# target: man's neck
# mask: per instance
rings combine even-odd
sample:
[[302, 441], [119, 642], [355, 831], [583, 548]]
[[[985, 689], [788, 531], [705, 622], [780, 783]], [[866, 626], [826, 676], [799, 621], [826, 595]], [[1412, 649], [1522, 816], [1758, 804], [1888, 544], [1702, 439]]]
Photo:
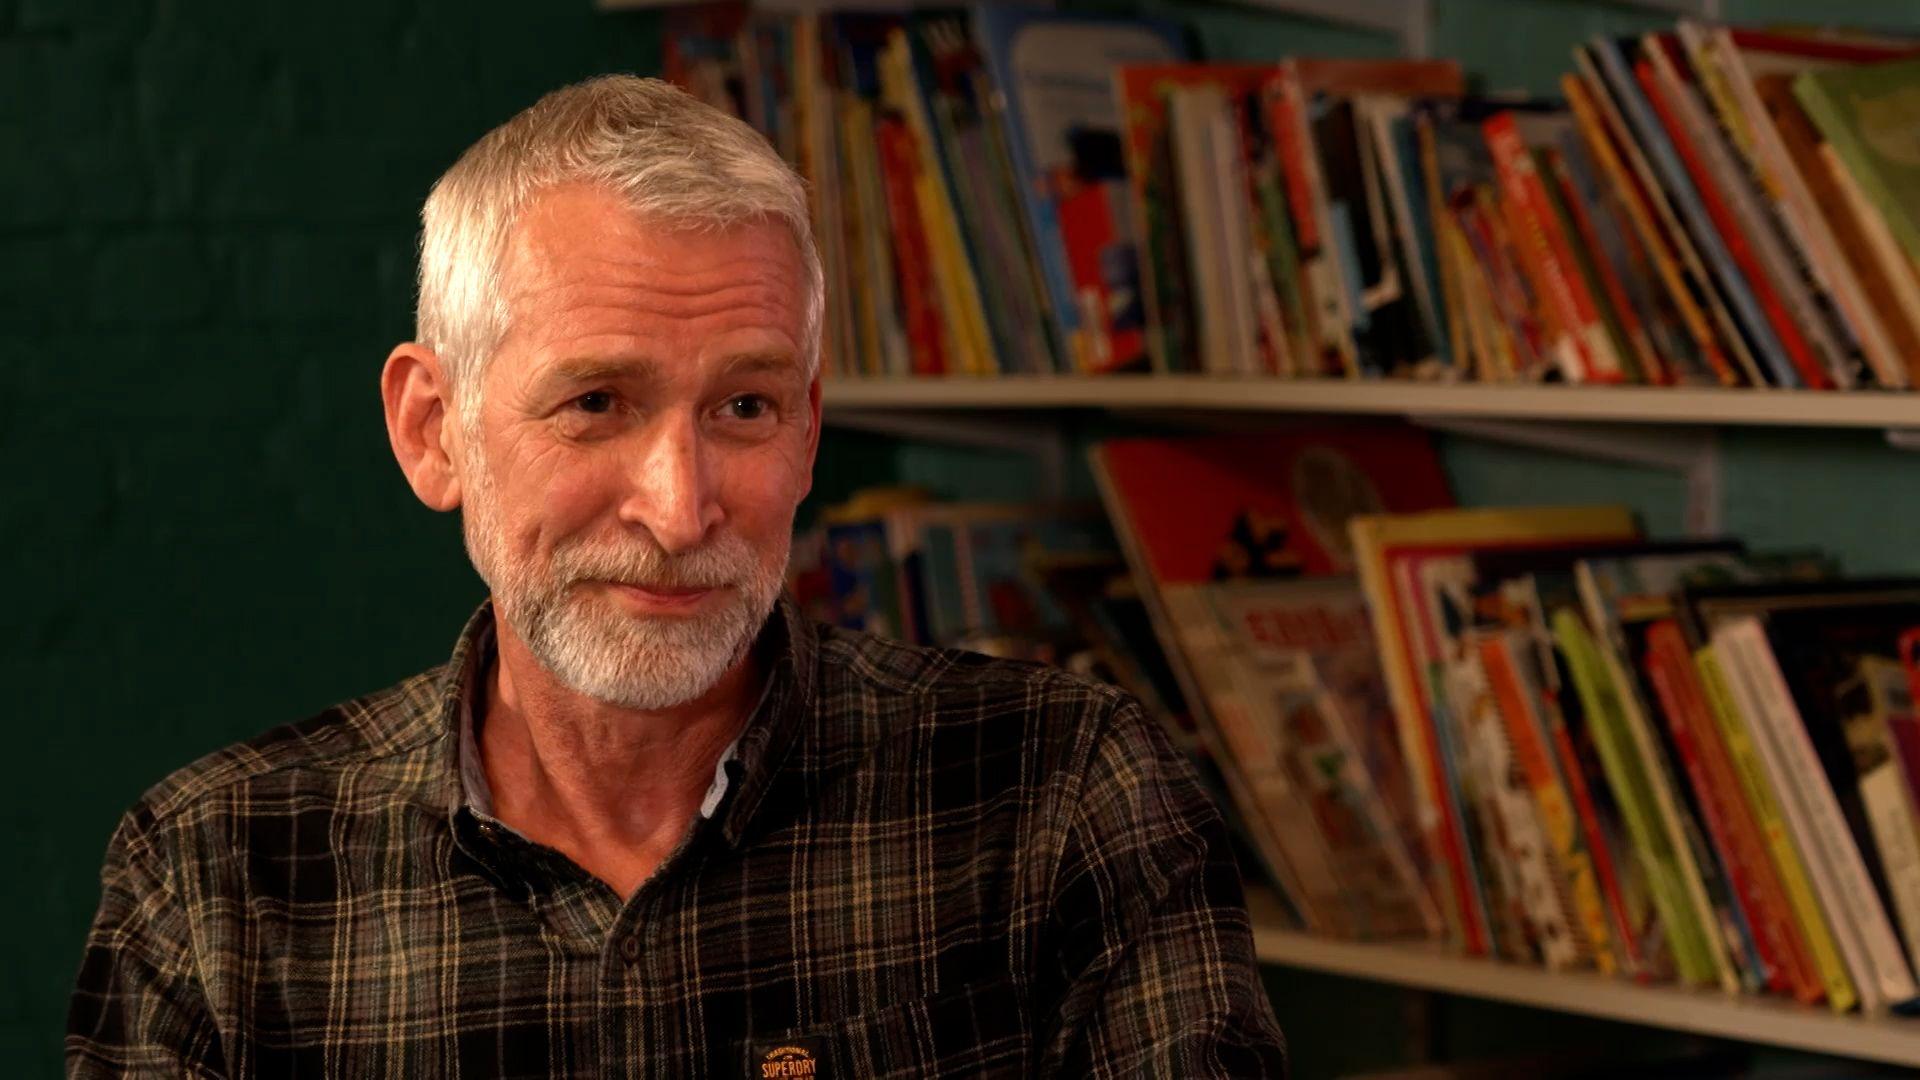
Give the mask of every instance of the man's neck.
[[745, 725], [762, 683], [760, 665], [751, 652], [703, 696], [679, 706], [658, 711], [626, 709], [593, 699], [560, 684], [504, 622], [496, 623], [497, 661], [479, 684], [480, 754], [498, 818], [528, 838], [561, 851], [624, 896], [630, 895], [678, 845], [701, 808], [719, 761]]

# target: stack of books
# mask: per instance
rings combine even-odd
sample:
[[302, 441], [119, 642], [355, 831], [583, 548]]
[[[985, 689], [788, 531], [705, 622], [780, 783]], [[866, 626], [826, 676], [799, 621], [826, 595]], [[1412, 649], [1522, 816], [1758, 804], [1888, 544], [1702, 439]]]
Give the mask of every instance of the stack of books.
[[831, 371], [841, 376], [1143, 373], [1906, 390], [1920, 373], [1920, 41], [1854, 33], [1759, 31], [1683, 22], [1672, 32], [1580, 45], [1555, 101], [1475, 97], [1456, 63], [1295, 58], [1263, 64], [1197, 62], [1178, 24], [1041, 10], [981, 8], [969, 14], [761, 14], [722, 4], [678, 13], [668, 25], [668, 76], [754, 122], [808, 176], [829, 283]]
[[1820, 1002], [1835, 1010], [1920, 1012], [1920, 716], [1914, 705], [1920, 647], [1920, 580], [1851, 580], [1818, 554], [1757, 555], [1735, 540], [1646, 542], [1629, 512], [1616, 506], [1455, 510], [1431, 452], [1411, 429], [1349, 426], [1271, 436], [1113, 440], [1096, 449], [1096, 468], [1120, 541], [1238, 823], [1302, 929], [1348, 939], [1442, 941], [1466, 955]]

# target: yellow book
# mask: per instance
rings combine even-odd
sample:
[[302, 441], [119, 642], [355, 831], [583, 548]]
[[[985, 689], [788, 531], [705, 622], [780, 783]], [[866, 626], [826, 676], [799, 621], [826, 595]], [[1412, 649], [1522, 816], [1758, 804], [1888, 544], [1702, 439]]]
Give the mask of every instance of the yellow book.
[[1717, 658], [1710, 645], [1697, 650], [1695, 658], [1711, 708], [1739, 778], [1740, 786], [1764, 837], [1797, 922], [1807, 942], [1827, 994], [1828, 1003], [1835, 1012], [1847, 1012], [1858, 999], [1823, 912], [1815, 896], [1751, 737], [1736, 709]]
[[938, 159], [932, 125], [914, 78], [910, 45], [903, 29], [892, 31], [879, 63], [883, 100], [901, 113], [913, 135], [920, 156], [915, 179], [916, 198], [934, 262], [934, 278], [947, 319], [948, 338], [962, 369], [969, 374], [991, 375], [999, 372], [978, 283], [960, 231], [951, 193]]
[[1437, 753], [1437, 737], [1425, 708], [1424, 676], [1419, 658], [1403, 629], [1413, 626], [1412, 613], [1403, 611], [1390, 578], [1388, 559], [1396, 550], [1415, 548], [1470, 550], [1490, 547], [1632, 540], [1640, 535], [1631, 511], [1623, 506], [1453, 510], [1401, 515], [1359, 515], [1350, 520], [1349, 531], [1355, 565], [1366, 595], [1404, 758], [1413, 776], [1410, 785], [1430, 876], [1428, 886], [1447, 923], [1450, 937], [1472, 954], [1489, 951], [1489, 926], [1467, 858], [1461, 813]]
[[900, 324], [896, 280], [892, 257], [892, 237], [875, 140], [875, 118], [873, 104], [851, 93], [843, 93], [841, 139], [850, 209], [847, 216], [849, 261], [860, 287], [852, 290], [861, 343], [863, 373], [876, 376], [911, 375], [912, 367], [905, 331]]

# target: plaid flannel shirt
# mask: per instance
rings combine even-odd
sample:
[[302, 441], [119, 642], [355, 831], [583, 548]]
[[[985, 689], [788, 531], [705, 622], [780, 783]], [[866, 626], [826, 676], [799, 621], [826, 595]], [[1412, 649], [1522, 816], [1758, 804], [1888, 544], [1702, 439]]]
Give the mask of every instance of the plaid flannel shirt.
[[528, 841], [475, 811], [460, 780], [460, 715], [493, 615], [483, 606], [446, 665], [202, 759], [155, 786], [124, 816], [107, 849], [102, 898], [71, 1003], [66, 1055], [72, 1076], [141, 1072], [201, 1076], [658, 1076], [662, 1077], [1257, 1076], [1284, 1072], [1284, 1043], [1257, 974], [1241, 886], [1219, 815], [1155, 723], [1124, 693], [1054, 670], [908, 646], [811, 624], [784, 600], [760, 643], [772, 656], [766, 693], [735, 747], [724, 798], [636, 893], [624, 899], [558, 852]]

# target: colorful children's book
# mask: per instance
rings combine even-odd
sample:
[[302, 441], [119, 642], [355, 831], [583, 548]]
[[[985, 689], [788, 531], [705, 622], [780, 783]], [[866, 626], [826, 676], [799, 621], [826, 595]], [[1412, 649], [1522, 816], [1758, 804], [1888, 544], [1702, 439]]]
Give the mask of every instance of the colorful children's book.
[[1015, 7], [983, 6], [975, 10], [974, 23], [987, 64], [1005, 99], [1008, 142], [1047, 287], [1051, 312], [1076, 371], [1099, 372], [1146, 364], [1145, 312], [1128, 201], [1122, 117], [1112, 89], [1112, 72], [1118, 65], [1180, 61], [1187, 56], [1179, 27], [1172, 23]]
[[1488, 917], [1482, 905], [1480, 884], [1471, 866], [1471, 842], [1441, 740], [1445, 730], [1436, 728], [1426, 707], [1428, 681], [1415, 635], [1418, 613], [1401, 608], [1389, 564], [1396, 553], [1416, 550], [1443, 551], [1633, 539], [1638, 535], [1631, 513], [1623, 508], [1590, 508], [1438, 511], [1428, 513], [1357, 516], [1351, 523], [1352, 553], [1367, 594], [1403, 749], [1413, 775], [1413, 791], [1433, 893], [1439, 898], [1451, 932], [1467, 952], [1486, 954], [1492, 945]]
[[1794, 82], [1794, 92], [1912, 260], [1920, 260], [1920, 60], [1903, 61], [1806, 72]]
[[[1382, 426], [1277, 434], [1180, 439], [1127, 439], [1104, 442], [1094, 449], [1095, 476], [1149, 610], [1212, 754], [1224, 763], [1235, 757], [1231, 748], [1260, 731], [1259, 715], [1234, 688], [1229, 641], [1212, 601], [1218, 583], [1349, 573], [1355, 561], [1347, 540], [1347, 523], [1354, 513], [1447, 506], [1446, 482], [1426, 436], [1406, 427]], [[1324, 849], [1271, 823], [1257, 832], [1274, 877], [1296, 898], [1309, 923], [1334, 927], [1346, 911]], [[1254, 784], [1229, 768], [1224, 771], [1235, 800], [1250, 823], [1269, 820]]]

